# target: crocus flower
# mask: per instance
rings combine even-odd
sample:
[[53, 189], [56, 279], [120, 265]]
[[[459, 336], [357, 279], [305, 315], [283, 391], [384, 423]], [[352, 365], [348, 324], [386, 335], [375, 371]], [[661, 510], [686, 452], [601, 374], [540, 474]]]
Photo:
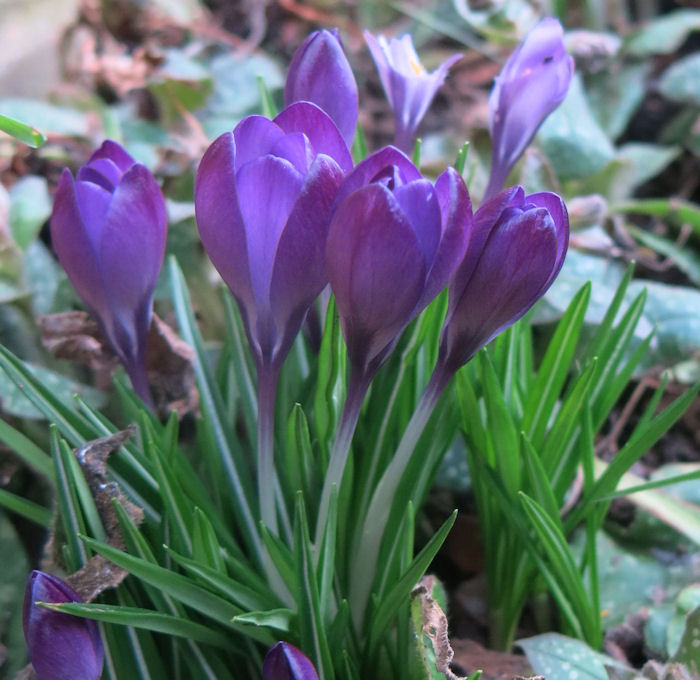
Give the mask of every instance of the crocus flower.
[[569, 225], [566, 207], [558, 195], [546, 192], [525, 196], [523, 189], [517, 186], [503, 191], [484, 203], [474, 215], [474, 225], [467, 251], [450, 284], [448, 310], [442, 335], [438, 363], [450, 375], [497, 335], [523, 316], [546, 291], [553, 282], [562, 266], [568, 245]]
[[195, 181], [195, 210], [200, 235], [206, 251], [237, 301], [256, 364], [258, 383], [258, 485], [261, 518], [271, 531], [276, 532], [277, 518], [274, 490], [273, 440], [274, 426], [274, 404], [279, 371], [311, 303], [327, 283], [324, 261], [324, 251], [332, 204], [345, 172], [352, 168], [352, 160], [346, 144], [334, 123], [317, 105], [307, 102], [298, 102], [286, 108], [272, 121], [260, 116], [248, 116], [230, 133], [225, 133], [210, 146], [200, 164]]
[[489, 99], [490, 131], [492, 142], [492, 167], [486, 198], [490, 197], [501, 189], [509, 173], [528, 145], [545, 119], [563, 100], [568, 90], [573, 73], [574, 59], [566, 53], [563, 41], [563, 29], [558, 20], [553, 18], [545, 18], [536, 25], [509, 59], [496, 79]]
[[279, 366], [287, 353], [309, 306], [327, 282], [323, 257], [331, 206], [344, 173], [353, 166], [349, 151], [336, 126], [320, 108], [308, 102], [298, 102], [285, 109], [272, 121], [260, 116], [249, 116], [239, 123], [232, 133], [225, 133], [212, 144], [203, 157], [196, 176], [195, 205], [198, 229], [206, 251], [239, 304], [253, 353], [259, 364]]
[[447, 283], [465, 250], [471, 218], [471, 205], [464, 181], [453, 168], [447, 168], [434, 185], [424, 178], [410, 160], [395, 147], [386, 147], [361, 162], [347, 178], [339, 191], [328, 237], [326, 260], [331, 287], [336, 299], [351, 366], [359, 373], [372, 373], [385, 358], [403, 329], [437, 294]]
[[263, 680], [318, 680], [318, 675], [311, 661], [297, 648], [287, 642], [278, 642], [268, 652], [264, 661], [262, 674]]
[[294, 54], [290, 65], [285, 84], [284, 95], [285, 107], [299, 101], [308, 101], [317, 105], [328, 114], [340, 131], [347, 145], [350, 146], [354, 137], [358, 118], [358, 91], [356, 82], [349, 63], [343, 49], [338, 30], [322, 30], [312, 32]]
[[407, 153], [411, 150], [418, 126], [426, 113], [437, 91], [443, 83], [450, 67], [462, 56], [455, 55], [446, 60], [433, 73], [428, 73], [419, 60], [409, 34], [388, 40], [382, 35], [375, 37], [366, 30], [364, 36], [378, 71], [383, 88], [393, 111], [395, 130], [395, 145]]
[[123, 148], [113, 141], [105, 141], [79, 171], [75, 180], [66, 168], [63, 173], [56, 193], [51, 221], [51, 236], [54, 249], [73, 286], [101, 327], [104, 334], [129, 375], [135, 390], [144, 401], [151, 402], [145, 366], [147, 335], [152, 313], [152, 297], [164, 255], [167, 225], [165, 205], [159, 186], [145, 166], [136, 162]]
[[71, 587], [55, 576], [39, 571], [33, 571], [29, 577], [26, 589], [23, 610], [23, 627], [31, 663], [39, 680], [98, 680], [102, 672], [104, 654], [102, 641], [95, 621], [66, 614], [39, 607], [36, 602], [56, 603], [81, 602], [80, 598]]

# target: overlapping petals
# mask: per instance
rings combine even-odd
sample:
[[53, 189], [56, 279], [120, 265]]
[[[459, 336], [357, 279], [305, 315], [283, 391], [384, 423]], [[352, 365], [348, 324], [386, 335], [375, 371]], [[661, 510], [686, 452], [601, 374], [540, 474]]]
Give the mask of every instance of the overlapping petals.
[[30, 660], [39, 680], [98, 680], [102, 673], [104, 650], [98, 627], [95, 621], [49, 610], [38, 606], [36, 602], [56, 603], [81, 602], [80, 597], [63, 581], [49, 574], [34, 570], [29, 577], [25, 593], [23, 613], [23, 627]]
[[51, 221], [51, 236], [54, 249], [73, 286], [97, 320], [117, 355], [125, 367], [137, 392], [148, 401], [150, 396], [145, 374], [146, 341], [152, 310], [152, 297], [162, 263], [166, 239], [167, 219], [164, 201], [159, 187], [146, 167], [136, 162], [116, 142], [106, 141], [80, 170], [74, 180], [69, 170], [64, 170], [56, 193]]
[[492, 165], [487, 198], [500, 190], [508, 174], [528, 145], [544, 120], [563, 100], [568, 90], [573, 73], [573, 58], [566, 53], [563, 41], [563, 30], [559, 21], [553, 18], [545, 18], [527, 35], [523, 42], [509, 59], [496, 80], [489, 99], [490, 121], [490, 130], [492, 141]]
[[263, 666], [263, 680], [318, 680], [318, 675], [311, 661], [296, 647], [286, 642], [278, 642], [267, 653]]
[[248, 116], [234, 130], [219, 137], [205, 153], [197, 173], [195, 192], [196, 217], [201, 238], [208, 255], [237, 300], [256, 360], [270, 366], [279, 366], [291, 345], [309, 305], [327, 283], [323, 258], [331, 207], [344, 173], [353, 166], [349, 151], [336, 126], [320, 108], [308, 102], [299, 102], [287, 108], [272, 121], [260, 116]]
[[451, 282], [448, 311], [441, 339], [440, 362], [452, 371], [465, 363], [484, 345], [524, 315], [547, 290], [561, 269], [568, 245], [569, 227], [567, 212], [562, 200], [552, 192], [525, 196], [522, 187], [511, 187], [484, 203], [474, 215], [474, 226], [467, 251]]
[[339, 191], [328, 237], [326, 261], [330, 283], [336, 299], [351, 364], [362, 373], [373, 372], [392, 349], [401, 331], [434, 297], [446, 284], [465, 251], [472, 217], [468, 193], [460, 176], [452, 169], [445, 170], [434, 186], [422, 176], [408, 158], [396, 148], [387, 147], [365, 159], [348, 177]]
[[427, 72], [419, 60], [409, 34], [388, 40], [382, 35], [375, 37], [366, 30], [364, 36], [378, 71], [383, 88], [393, 111], [395, 128], [395, 144], [402, 150], [408, 152], [412, 147], [418, 126], [425, 115], [437, 91], [443, 83], [451, 66], [460, 59], [462, 55], [454, 55], [444, 62], [432, 73]]
[[312, 32], [295, 53], [290, 65], [285, 84], [284, 95], [285, 106], [288, 106], [298, 101], [309, 101], [319, 106], [334, 121], [347, 145], [351, 145], [354, 138], [358, 115], [358, 91], [356, 82], [341, 43], [338, 31], [321, 30]]

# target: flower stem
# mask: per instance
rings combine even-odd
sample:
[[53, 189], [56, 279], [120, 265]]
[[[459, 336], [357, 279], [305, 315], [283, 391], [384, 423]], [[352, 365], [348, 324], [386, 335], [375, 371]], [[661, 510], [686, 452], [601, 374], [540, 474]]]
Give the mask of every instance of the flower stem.
[[257, 367], [258, 391], [257, 454], [257, 479], [260, 515], [263, 522], [272, 533], [278, 535], [278, 525], [275, 498], [274, 437], [274, 423], [275, 401], [279, 371], [276, 367], [265, 364], [259, 363]]
[[411, 418], [395, 453], [375, 488], [362, 522], [362, 531], [356, 536], [353, 553], [356, 557], [355, 568], [350, 570], [350, 592], [349, 601], [353, 602], [353, 617], [356, 625], [361, 624], [375, 577], [377, 561], [385, 529], [394, 505], [395, 495], [418, 441], [444, 390], [453, 375], [453, 371], [446, 368], [438, 363]]
[[145, 366], [145, 359], [138, 359], [124, 364], [125, 369], [130, 380], [134, 391], [144, 403], [152, 410], [154, 409], [154, 404]]
[[315, 534], [315, 545], [320, 545], [326, 524], [331, 495], [334, 486], [339, 489], [345, 468], [350, 447], [362, 405], [372, 378], [364, 371], [351, 370], [347, 394], [324, 479], [324, 483], [317, 518]]

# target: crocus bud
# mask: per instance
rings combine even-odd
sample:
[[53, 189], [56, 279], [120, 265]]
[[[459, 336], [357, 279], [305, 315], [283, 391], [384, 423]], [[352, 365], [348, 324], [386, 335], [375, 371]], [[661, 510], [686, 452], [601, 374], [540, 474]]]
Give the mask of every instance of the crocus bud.
[[433, 185], [423, 177], [410, 160], [395, 147], [386, 147], [361, 162], [347, 178], [339, 191], [329, 231], [326, 253], [326, 262], [331, 287], [336, 299], [351, 366], [361, 374], [371, 374], [391, 351], [401, 331], [437, 294], [447, 283], [465, 251], [472, 217], [470, 200], [463, 180], [453, 168], [446, 170]]
[[39, 607], [36, 602], [56, 603], [81, 602], [80, 597], [63, 581], [49, 574], [34, 570], [30, 575], [26, 587], [23, 611], [23, 627], [31, 663], [39, 680], [98, 680], [102, 673], [104, 653], [98, 627], [95, 621]]
[[492, 161], [490, 179], [486, 194], [487, 199], [500, 190], [509, 173], [528, 145], [544, 120], [563, 100], [568, 90], [573, 73], [573, 59], [566, 52], [563, 41], [563, 29], [558, 20], [553, 18], [545, 18], [536, 25], [509, 59], [496, 79], [489, 99], [490, 131], [492, 142]]
[[468, 361], [478, 350], [524, 315], [547, 290], [561, 269], [568, 245], [569, 225], [566, 207], [558, 195], [547, 192], [525, 196], [522, 187], [511, 187], [485, 202], [474, 215], [474, 223], [467, 251], [450, 284], [448, 310], [441, 338], [439, 361], [449, 374]]
[[307, 102], [298, 102], [285, 109], [272, 121], [260, 116], [249, 116], [242, 120], [231, 133], [222, 134], [207, 150], [198, 169], [195, 186], [195, 208], [200, 237], [209, 256], [238, 303], [252, 350], [258, 365], [279, 367], [293, 342], [309, 306], [327, 283], [323, 258], [331, 207], [344, 173], [353, 166], [349, 151], [336, 126], [318, 106]]
[[393, 111], [395, 130], [395, 145], [404, 151], [409, 153], [414, 143], [417, 128], [428, 109], [437, 91], [443, 83], [450, 67], [462, 56], [455, 55], [446, 60], [433, 73], [428, 73], [419, 60], [409, 34], [388, 40], [382, 35], [375, 37], [365, 30], [364, 36], [378, 71], [383, 88]]
[[285, 107], [299, 101], [308, 101], [317, 105], [326, 112], [336, 125], [348, 146], [352, 144], [356, 129], [358, 114], [358, 91], [356, 82], [349, 63], [343, 49], [338, 30], [322, 30], [312, 32], [294, 54], [287, 75], [284, 92]]
[[264, 661], [262, 674], [263, 680], [318, 680], [318, 675], [311, 661], [297, 648], [287, 642], [278, 642], [269, 650]]
[[166, 238], [167, 222], [164, 200], [158, 184], [144, 165], [137, 163], [123, 148], [113, 141], [105, 141], [79, 171], [75, 180], [66, 168], [63, 173], [56, 193], [51, 221], [51, 236], [54, 249], [73, 286], [98, 323], [129, 376], [135, 390], [144, 401], [151, 402], [145, 366], [147, 337], [152, 311], [152, 297], [163, 259]]

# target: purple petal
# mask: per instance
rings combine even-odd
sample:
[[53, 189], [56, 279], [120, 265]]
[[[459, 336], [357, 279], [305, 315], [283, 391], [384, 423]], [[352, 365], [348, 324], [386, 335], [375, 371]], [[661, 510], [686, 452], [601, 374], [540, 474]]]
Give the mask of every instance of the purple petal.
[[83, 182], [93, 182], [99, 185], [108, 191], [112, 192], [121, 179], [123, 172], [111, 159], [104, 158], [94, 160], [90, 165], [83, 166], [77, 173], [77, 180]]
[[262, 674], [263, 680], [318, 680], [318, 676], [310, 660], [297, 648], [287, 642], [279, 642], [269, 650], [264, 661]]
[[274, 144], [270, 151], [270, 154], [287, 160], [302, 174], [306, 174], [310, 166], [314, 159], [315, 153], [307, 137], [302, 133], [292, 133], [285, 136]]
[[437, 195], [433, 186], [428, 180], [423, 179], [414, 181], [396, 188], [393, 193], [397, 202], [408, 219], [422, 249], [426, 263], [432, 264], [439, 244], [442, 229], [440, 207]]
[[236, 188], [235, 167], [235, 146], [233, 133], [225, 133], [216, 140], [205, 153], [197, 172], [195, 184], [195, 211], [199, 234], [205, 249], [212, 262], [235, 297], [246, 310], [255, 306], [251, 280], [245, 226], [240, 210]]
[[353, 192], [375, 180], [377, 176], [388, 168], [395, 168], [398, 179], [402, 184], [422, 179], [422, 175], [409, 158], [397, 148], [391, 146], [387, 146], [375, 152], [359, 163], [344, 181], [336, 197], [337, 205]]
[[60, 262], [73, 286], [89, 308], [93, 310], [104, 310], [107, 306], [105, 292], [99, 260], [97, 256], [97, 242], [99, 235], [94, 229], [89, 231], [84, 223], [76, 197], [76, 185], [70, 172], [66, 168], [62, 175], [55, 196], [53, 210], [50, 222], [52, 245]]
[[342, 47], [337, 29], [332, 32], [324, 30], [312, 33], [304, 42], [295, 54], [290, 65], [285, 85], [284, 98], [286, 107], [297, 101], [308, 101], [317, 105], [328, 114], [338, 128], [348, 147], [352, 144], [358, 118], [358, 92], [355, 79]]
[[239, 201], [239, 209], [244, 222], [252, 286], [258, 308], [269, 309], [270, 287], [273, 266], [280, 236], [300, 192], [304, 178], [289, 162], [272, 156], [265, 156], [244, 166], [236, 173], [236, 188]]
[[92, 165], [97, 161], [101, 159], [106, 159], [115, 164], [122, 174], [128, 170], [136, 161], [117, 143], [111, 140], [106, 140], [91, 156], [87, 163], [88, 167]]
[[551, 192], [541, 192], [543, 193], [532, 194], [526, 197], [526, 201], [537, 206], [545, 207], [551, 215], [555, 225], [558, 245], [556, 260], [551, 275], [545, 285], [546, 290], [551, 284], [557, 276], [563, 264], [569, 244], [569, 223], [568, 212], [563, 200], [558, 195]]
[[385, 37], [381, 35], [376, 38], [368, 31], [364, 30], [363, 35], [376, 67], [385, 93], [393, 109], [393, 102], [391, 98], [391, 86], [390, 73], [391, 69], [390, 58], [390, 50]]
[[418, 305], [416, 313], [420, 312], [448, 283], [465, 254], [471, 233], [473, 218], [471, 201], [464, 181], [454, 168], [450, 167], [438, 177], [435, 187], [439, 198], [442, 220], [442, 234], [437, 252], [429, 271], [424, 292]]
[[35, 571], [30, 574], [26, 587], [23, 612], [23, 628], [31, 662], [39, 680], [98, 680], [102, 672], [104, 653], [98, 627], [95, 621], [48, 610], [37, 606], [36, 602], [60, 603], [81, 601], [77, 594], [63, 581], [43, 572]]
[[365, 366], [390, 344], [406, 325], [422, 292], [426, 273], [426, 264], [421, 248], [410, 224], [390, 192], [382, 185], [372, 184], [353, 193], [336, 208], [329, 230], [326, 253], [326, 262], [330, 283], [337, 302], [350, 360], [355, 365]]
[[289, 106], [276, 116], [273, 122], [281, 128], [285, 133], [302, 132], [308, 137], [316, 153], [322, 153], [328, 155], [335, 160], [344, 172], [350, 171], [353, 166], [352, 157], [342, 136], [335, 124], [327, 114], [316, 105], [308, 102], [298, 102]]
[[237, 172], [243, 165], [271, 152], [272, 148], [285, 136], [281, 128], [265, 117], [257, 115], [253, 115], [245, 118], [236, 126], [233, 132], [234, 145], [235, 149], [233, 153], [235, 169]]
[[[326, 272], [324, 257], [331, 207], [337, 190], [342, 180], [342, 172], [330, 157], [321, 155], [317, 157], [306, 178], [303, 187], [279, 239], [274, 265], [270, 290], [270, 302], [273, 316], [278, 320], [278, 325], [285, 328], [284, 333], [285, 339], [293, 338], [299, 330], [299, 325], [308, 307], [328, 282]], [[294, 317], [294, 323], [289, 322]]]

